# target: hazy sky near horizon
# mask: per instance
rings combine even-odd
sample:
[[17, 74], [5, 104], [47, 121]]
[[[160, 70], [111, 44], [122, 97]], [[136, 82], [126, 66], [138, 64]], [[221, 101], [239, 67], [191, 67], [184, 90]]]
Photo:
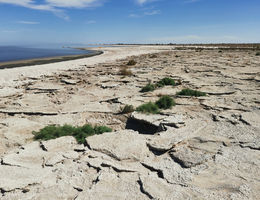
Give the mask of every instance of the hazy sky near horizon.
[[260, 42], [260, 0], [0, 0], [0, 45], [48, 44], [55, 43], [60, 44], [115, 43], [121, 42], [126, 43], [206, 43], [235, 42]]

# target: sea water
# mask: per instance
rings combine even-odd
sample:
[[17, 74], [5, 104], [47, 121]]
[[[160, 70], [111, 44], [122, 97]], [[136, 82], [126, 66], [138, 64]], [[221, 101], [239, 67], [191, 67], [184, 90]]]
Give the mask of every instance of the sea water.
[[84, 55], [88, 54], [93, 53], [93, 51], [87, 50], [82, 50], [70, 48], [32, 48], [26, 47], [6, 46], [0, 46], [0, 62], [4, 62], [15, 61], [31, 59], [40, 58], [44, 58], [60, 56], [77, 55]]

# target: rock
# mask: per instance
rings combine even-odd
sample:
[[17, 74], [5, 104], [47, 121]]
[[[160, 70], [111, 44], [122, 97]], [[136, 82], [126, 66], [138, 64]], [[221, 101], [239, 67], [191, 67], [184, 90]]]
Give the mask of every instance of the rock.
[[170, 128], [166, 131], [158, 134], [151, 138], [148, 142], [148, 146], [156, 151], [163, 152], [169, 151], [171, 149], [177, 144], [183, 141], [196, 136], [200, 135], [200, 133], [204, 131], [205, 127], [209, 125], [204, 121], [199, 120], [195, 119], [190, 119], [186, 121], [186, 126], [180, 129]]
[[241, 114], [240, 120], [245, 123], [252, 126], [260, 128], [260, 112], [258, 111], [254, 111], [252, 112], [245, 112]]
[[143, 167], [140, 162], [130, 161], [123, 162], [115, 160], [109, 156], [108, 156], [105, 154], [99, 152], [93, 151], [89, 151], [84, 158], [81, 159], [83, 160], [96, 169], [104, 171], [108, 171], [112, 169], [113, 170], [119, 173], [126, 172], [131, 172], [146, 173], [147, 171], [147, 169]]
[[0, 98], [4, 98], [17, 95], [21, 95], [23, 91], [22, 89], [17, 89], [9, 87], [3, 87], [5, 88], [0, 88]]
[[113, 110], [110, 108], [109, 107], [110, 104], [103, 102], [104, 103], [100, 103], [94, 100], [92, 101], [86, 101], [86, 98], [88, 98], [88, 96], [74, 95], [70, 100], [63, 104], [59, 106], [62, 113], [80, 113], [87, 112], [106, 113], [113, 113]]
[[204, 197], [219, 197], [214, 199], [220, 199], [218, 198], [227, 199], [232, 199], [231, 196], [235, 199], [257, 199], [260, 185], [259, 184], [259, 180], [254, 177], [259, 177], [259, 152], [245, 148], [241, 148], [238, 146], [233, 146], [229, 147], [224, 147], [221, 154], [216, 154], [214, 161], [209, 161], [206, 166], [209, 166], [197, 175], [193, 177], [192, 185], [199, 188], [198, 189]]
[[33, 169], [42, 168], [45, 158], [43, 157], [47, 156], [48, 153], [44, 151], [40, 148], [40, 143], [38, 142], [33, 142], [21, 148], [18, 152], [12, 153], [7, 155], [2, 158], [2, 163], [5, 165], [23, 167], [21, 168]]
[[26, 87], [27, 92], [28, 91], [32, 91], [35, 94], [48, 93], [52, 93], [57, 92], [63, 89], [63, 87], [61, 85], [47, 82], [48, 83], [44, 82], [38, 82], [30, 86]]
[[217, 110], [217, 111], [228, 110], [232, 110], [245, 111], [249, 111], [248, 108], [242, 105], [235, 103], [232, 101], [228, 101], [221, 98], [217, 98], [219, 99], [206, 99], [202, 101], [201, 100], [201, 105], [208, 109]]
[[210, 159], [214, 158], [213, 157], [218, 151], [220, 147], [221, 143], [217, 141], [213, 141], [207, 140], [200, 138], [195, 138], [188, 140], [178, 144], [173, 149], [170, 153], [171, 157], [183, 167], [186, 168], [195, 167], [193, 166], [199, 165], [204, 163]]
[[70, 150], [72, 151], [79, 146], [82, 146], [78, 144], [74, 137], [70, 136], [65, 136], [56, 139], [47, 141], [43, 141], [41, 142], [45, 149], [49, 152], [65, 152]]
[[225, 86], [208, 86], [200, 88], [200, 91], [204, 92], [210, 95], [231, 95], [235, 93], [237, 93], [235, 92], [237, 91], [232, 88]]
[[30, 185], [41, 184], [43, 180], [44, 181], [49, 182], [49, 183], [54, 185], [56, 181], [55, 177], [50, 176], [51, 170], [49, 169], [42, 169], [40, 170], [36, 168], [25, 168], [21, 167], [13, 166], [0, 165], [0, 175], [1, 173], [0, 180], [0, 189], [5, 192], [12, 191], [12, 190], [24, 188]]
[[105, 133], [101, 135], [97, 135], [90, 137], [86, 138], [86, 141], [91, 150], [95, 150], [96, 151], [101, 152], [117, 160], [136, 160], [134, 161], [142, 160], [150, 154], [148, 147], [146, 145], [146, 140], [145, 136], [138, 134], [139, 133], [134, 131], [128, 130], [124, 130], [126, 131], [122, 131], [110, 133]]
[[146, 176], [140, 176], [139, 184], [140, 184], [144, 192], [145, 193], [152, 199], [163, 199], [167, 200], [184, 199], [192, 199], [191, 190], [190, 192], [189, 188], [185, 188], [179, 185], [175, 185], [167, 183], [166, 181], [157, 177], [153, 174]]
[[69, 85], [75, 85], [80, 81], [77, 80], [65, 79], [61, 79], [61, 82]]
[[80, 193], [77, 198], [78, 200], [91, 199], [104, 199], [108, 200], [121, 199], [149, 199], [146, 195], [141, 192], [140, 189], [139, 185], [137, 184], [138, 176], [139, 175], [131, 173], [129, 174], [121, 174], [117, 175], [112, 172], [104, 172], [106, 173], [101, 173], [98, 177], [95, 184], [88, 190]]
[[102, 89], [113, 88], [115, 88], [119, 86], [119, 84], [118, 83], [110, 82], [105, 82], [107, 83], [102, 83], [101, 86]]
[[260, 138], [258, 137], [257, 139], [251, 142], [243, 142], [245, 141], [241, 142], [240, 141], [240, 146], [243, 148], [249, 148], [255, 150], [260, 150]]
[[158, 177], [162, 179], [165, 179], [168, 183], [173, 184], [175, 184], [185, 186], [192, 180], [192, 175], [189, 169], [185, 169], [183, 168], [171, 158], [168, 154], [164, 154], [163, 156], [157, 157], [156, 157], [152, 159], [147, 158], [146, 160], [142, 162], [143, 166], [150, 170], [152, 172], [156, 172]]
[[3, 157], [2, 162], [6, 165], [16, 166], [23, 167], [30, 169], [34, 169], [41, 168], [45, 166], [52, 166], [66, 159], [74, 159], [78, 157], [78, 153], [73, 150], [78, 146], [76, 140], [72, 137], [62, 137], [55, 140], [44, 141], [41, 143], [37, 142], [33, 142], [29, 144], [22, 147], [18, 152], [7, 155]]
[[190, 69], [186, 68], [183, 70], [187, 73], [190, 73]]

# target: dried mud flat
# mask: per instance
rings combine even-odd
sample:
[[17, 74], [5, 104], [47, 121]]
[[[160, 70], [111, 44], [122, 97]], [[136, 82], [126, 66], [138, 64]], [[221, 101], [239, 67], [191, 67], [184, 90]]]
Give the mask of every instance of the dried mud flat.
[[[43, 77], [27, 77], [17, 80], [19, 84], [0, 94], [0, 175], [0, 199], [141, 199], [160, 199], [164, 200], [175, 199], [258, 199], [260, 195], [260, 91], [260, 57], [250, 50], [229, 51], [207, 50], [197, 51], [193, 50], [177, 51], [169, 49], [155, 54], [147, 54], [120, 60], [116, 62], [82, 66], [78, 69], [68, 70]], [[31, 132], [50, 124], [63, 124], [82, 125], [87, 123], [97, 125], [105, 125], [113, 128], [114, 132], [88, 137], [85, 146], [77, 144], [73, 137], [65, 137], [43, 142], [33, 141]], [[174, 97], [177, 105], [156, 115], [146, 115], [135, 112], [131, 114], [119, 114], [121, 107], [129, 103], [135, 107], [144, 103], [157, 100], [162, 94]], [[179, 81], [180, 85], [173, 87], [167, 86], [148, 93], [139, 93], [140, 89], [149, 82], [155, 82], [166, 76]], [[208, 93], [206, 97], [182, 97], [175, 94], [183, 88], [195, 89]], [[136, 65], [129, 67], [134, 76], [119, 76], [119, 71], [131, 59], [137, 61]]]

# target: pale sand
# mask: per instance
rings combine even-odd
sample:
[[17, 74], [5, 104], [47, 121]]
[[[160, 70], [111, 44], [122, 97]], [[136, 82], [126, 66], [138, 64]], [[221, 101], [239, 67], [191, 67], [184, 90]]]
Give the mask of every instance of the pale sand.
[[97, 50], [105, 52], [102, 55], [86, 58], [75, 60], [58, 62], [56, 63], [43, 64], [41, 65], [27, 66], [9, 69], [4, 69], [0, 70], [0, 87], [8, 86], [12, 86], [18, 84], [13, 81], [23, 77], [38, 77], [42, 75], [49, 75], [55, 72], [58, 72], [63, 70], [76, 69], [82, 67], [82, 65], [93, 65], [108, 62], [112, 62], [118, 59], [123, 59], [129, 56], [135, 56], [143, 54], [151, 53], [155, 53], [164, 50], [172, 48], [173, 47], [159, 46], [127, 46], [122, 47], [109, 47], [89, 48], [92, 50]]

